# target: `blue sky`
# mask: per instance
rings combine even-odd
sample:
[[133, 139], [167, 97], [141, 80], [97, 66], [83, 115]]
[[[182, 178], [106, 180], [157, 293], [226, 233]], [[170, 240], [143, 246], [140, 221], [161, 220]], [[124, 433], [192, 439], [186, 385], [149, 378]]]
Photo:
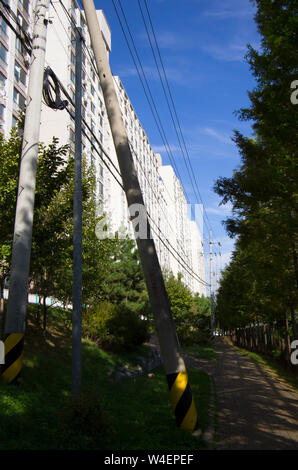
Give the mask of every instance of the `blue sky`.
[[[229, 214], [229, 207], [219, 206], [220, 199], [213, 191], [214, 183], [219, 176], [230, 176], [240, 162], [236, 146], [231, 140], [234, 128], [247, 135], [251, 134], [251, 124], [240, 122], [233, 113], [240, 108], [249, 105], [247, 91], [252, 90], [254, 86], [254, 81], [248, 65], [244, 60], [248, 42], [258, 49], [260, 41], [253, 18], [255, 9], [249, 0], [147, 0], [148, 6], [186, 146], [198, 185], [201, 201], [194, 193], [180, 146], [171, 118], [138, 5], [138, 0], [120, 0], [136, 45], [154, 100], [157, 105], [165, 133], [182, 180], [183, 186], [190, 203], [198, 203], [203, 201], [208, 224], [204, 226], [204, 242], [208, 241], [211, 226], [213, 239], [221, 243], [222, 247], [214, 246], [217, 257], [218, 269], [228, 262], [233, 246], [233, 241], [228, 238], [221, 221]], [[104, 11], [112, 32], [112, 52], [110, 56], [110, 62], [113, 74], [120, 76], [130, 99], [155, 151], [161, 153], [165, 164], [170, 163], [169, 158], [146, 99], [142, 86], [127, 46], [111, 0], [96, 0], [94, 5]], [[143, 0], [140, 0], [144, 13], [146, 13]], [[121, 15], [118, 0], [114, 1]], [[206, 253], [210, 249], [206, 242]]]

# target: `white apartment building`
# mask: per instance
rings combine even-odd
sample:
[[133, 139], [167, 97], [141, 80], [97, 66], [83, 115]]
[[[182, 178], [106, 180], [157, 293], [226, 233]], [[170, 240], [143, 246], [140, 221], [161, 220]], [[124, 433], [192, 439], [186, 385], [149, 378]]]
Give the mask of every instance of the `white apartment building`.
[[19, 113], [24, 107], [26, 102], [29, 66], [29, 55], [22, 43], [20, 39], [11, 28], [9, 22], [19, 34], [22, 30], [18, 27], [17, 22], [20, 24], [23, 30], [31, 35], [32, 31], [30, 20], [32, 11], [31, 2], [27, 0], [10, 1], [6, 0], [5, 5], [1, 4], [1, 11], [5, 18], [0, 17], [0, 131], [7, 139], [12, 126], [16, 125]]
[[[164, 251], [165, 249], [161, 243], [159, 236], [162, 206], [159, 196], [158, 159], [151, 146], [147, 135], [140, 122], [129, 98], [119, 77], [114, 76], [115, 88], [125, 127], [126, 128], [134, 162], [144, 200], [145, 209], [149, 215], [149, 219], [151, 227], [151, 234], [155, 242], [160, 261], [166, 257]], [[119, 206], [119, 199], [113, 197], [110, 204], [113, 224], [115, 228], [121, 222], [122, 226], [127, 226], [127, 230], [129, 234], [133, 235], [133, 231], [131, 223], [126, 221], [130, 220], [124, 192], [121, 188], [121, 201], [125, 201], [125, 208]], [[116, 182], [111, 180], [112, 185], [115, 186]], [[112, 191], [113, 195], [117, 189]], [[114, 162], [118, 167], [118, 162]]]
[[[195, 221], [190, 221], [187, 201], [181, 184], [172, 167], [162, 165], [162, 158], [160, 154], [155, 154], [150, 144], [148, 137], [139, 120], [131, 102], [119, 77], [114, 77], [115, 87], [131, 149], [151, 228], [151, 235], [154, 240], [158, 256], [162, 269], [167, 272], [171, 272], [177, 277], [181, 272], [183, 282], [193, 291], [206, 296], [205, 283], [205, 273], [203, 251], [203, 247], [198, 227]], [[123, 190], [111, 175], [107, 175], [111, 195], [105, 207], [110, 215], [111, 224], [114, 231], [121, 227], [133, 238], [133, 231], [129, 216], [125, 195]], [[115, 150], [113, 150], [111, 156], [118, 169]]]
[[[196, 222], [190, 220], [190, 208], [187, 202], [181, 183], [177, 177], [171, 165], [163, 166], [160, 156], [159, 176], [160, 174], [160, 190], [165, 200], [167, 209], [168, 239], [171, 251], [171, 255], [169, 259], [169, 270], [177, 277], [179, 273], [182, 274], [182, 281], [194, 292], [205, 293], [205, 273], [203, 276], [201, 271], [204, 271], [204, 257], [198, 257], [199, 249], [203, 247], [200, 241], [200, 234]], [[203, 269], [199, 268], [202, 263]], [[200, 277], [202, 282], [198, 281]]]
[[[50, 66], [73, 100], [75, 91], [75, 25], [81, 26], [84, 40], [82, 74], [82, 111], [84, 120], [82, 141], [84, 154], [89, 164], [95, 167], [99, 210], [104, 211], [110, 224], [110, 232], [120, 231], [134, 237], [125, 195], [120, 185], [122, 181], [115, 168], [119, 168], [100, 84], [95, 68], [95, 63], [88, 33], [83, 14], [75, 0], [63, 0], [63, 7], [59, 1], [50, 4], [46, 54], [46, 66]], [[164, 166], [160, 155], [154, 153], [147, 135], [140, 122], [120, 78], [114, 76], [115, 88], [129, 140], [135, 165], [151, 227], [151, 234], [154, 240], [162, 269], [175, 275], [182, 274], [184, 283], [194, 292], [206, 295], [204, 284], [205, 276], [204, 258], [200, 233], [195, 222], [190, 220], [188, 209], [182, 186], [171, 166]], [[28, 80], [29, 57], [21, 42], [3, 20], [0, 20], [0, 122], [1, 130], [7, 138], [12, 126], [16, 124], [19, 110], [25, 106]], [[60, 146], [67, 143], [74, 149], [75, 128], [73, 119], [67, 110], [54, 110], [42, 104], [41, 117], [40, 140], [48, 145], [52, 140], [53, 136], [58, 137]], [[31, 34], [32, 16], [32, 2], [28, 0], [7, 0], [21, 25]], [[98, 10], [97, 14], [105, 42], [108, 58], [111, 51], [111, 32], [102, 10]], [[102, 146], [112, 163], [103, 154], [99, 146]], [[67, 107], [74, 113], [74, 109], [71, 104]], [[105, 166], [100, 156], [106, 161]], [[5, 12], [3, 4], [0, 9]]]
[[[86, 157], [89, 164], [93, 165], [96, 171], [97, 193], [99, 199], [104, 198], [104, 188], [105, 176], [107, 171], [100, 157], [102, 152], [96, 140], [109, 152], [111, 145], [111, 134], [108, 122], [101, 88], [94, 64], [95, 64], [89, 36], [83, 14], [74, 0], [64, 0], [62, 6], [60, 2], [50, 3], [49, 16], [52, 22], [48, 23], [46, 57], [46, 65], [50, 66], [74, 102], [75, 98], [75, 26], [81, 26], [83, 38], [82, 67], [82, 116], [84, 120], [82, 140], [83, 153]], [[60, 145], [69, 143], [74, 150], [75, 130], [74, 120], [67, 110], [54, 110], [43, 104], [41, 115], [40, 140], [48, 144], [54, 136], [58, 138]], [[111, 50], [111, 32], [102, 10], [98, 10], [97, 14], [102, 31], [108, 57]], [[74, 107], [69, 104], [68, 109], [74, 113]]]

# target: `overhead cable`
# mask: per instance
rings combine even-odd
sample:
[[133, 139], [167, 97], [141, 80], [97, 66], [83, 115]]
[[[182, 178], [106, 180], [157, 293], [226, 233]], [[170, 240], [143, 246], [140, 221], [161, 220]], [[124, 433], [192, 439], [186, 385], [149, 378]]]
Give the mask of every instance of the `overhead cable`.
[[[44, 71], [43, 88], [43, 97], [46, 105], [53, 109], [58, 110], [64, 110], [68, 104], [68, 100], [62, 100], [60, 93], [60, 85], [58, 80], [55, 74], [52, 69], [48, 65]], [[52, 91], [54, 87], [54, 97]], [[53, 84], [53, 87], [50, 82], [51, 80]]]

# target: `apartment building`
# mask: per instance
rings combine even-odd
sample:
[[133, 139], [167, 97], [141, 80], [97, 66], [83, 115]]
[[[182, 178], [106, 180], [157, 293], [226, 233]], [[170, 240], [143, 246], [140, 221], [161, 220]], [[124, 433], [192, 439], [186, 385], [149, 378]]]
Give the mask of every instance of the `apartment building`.
[[[99, 211], [106, 213], [111, 235], [117, 231], [135, 237], [124, 192], [121, 186], [122, 180], [118, 172], [119, 168], [100, 84], [95, 67], [95, 62], [83, 13], [75, 0], [63, 0], [63, 4], [56, 2], [50, 3], [46, 55], [46, 66], [50, 66], [67, 91], [73, 102], [75, 97], [75, 26], [81, 26], [83, 35], [82, 76], [83, 152], [87, 159], [88, 164], [94, 167], [96, 175], [96, 189]], [[183, 188], [172, 167], [163, 165], [161, 156], [154, 153], [147, 135], [127, 94], [120, 77], [114, 76], [115, 88], [122, 113], [135, 165], [151, 227], [151, 234], [154, 240], [162, 269], [175, 275], [182, 274], [183, 280], [193, 292], [205, 294], [204, 285], [198, 278], [205, 280], [204, 258], [200, 233], [195, 222], [191, 221]], [[19, 112], [26, 104], [29, 66], [29, 56], [22, 42], [2, 19], [0, 27], [0, 129], [7, 137], [12, 126], [16, 124]], [[75, 126], [74, 121], [74, 107], [70, 102], [67, 110], [53, 110], [42, 103], [40, 140], [48, 145], [52, 140], [53, 136], [58, 137], [60, 145], [68, 143], [74, 151]], [[31, 34], [32, 4], [29, 0], [10, 0], [10, 8], [23, 30]], [[106, 47], [107, 58], [111, 52], [111, 32], [103, 11], [98, 9], [97, 14]], [[8, 20], [12, 21], [12, 17], [7, 12]], [[104, 156], [101, 147], [110, 158]], [[0, 9], [5, 12], [3, 4]]]
[[[159, 224], [161, 207], [159, 197], [158, 164], [158, 159], [151, 146], [147, 135], [138, 118], [135, 110], [131, 102], [119, 77], [115, 76], [114, 79], [116, 92], [121, 111], [124, 124], [127, 131], [130, 147], [143, 196], [146, 212], [148, 213], [151, 227], [151, 234], [155, 242], [159, 256], [164, 249], [160, 246], [160, 241], [158, 235], [160, 229]], [[128, 209], [123, 210], [121, 207], [122, 213], [122, 219], [112, 216], [114, 225], [119, 219], [123, 225], [127, 225], [128, 232], [132, 234], [132, 228], [130, 223], [126, 223], [129, 218]], [[114, 214], [119, 213], [119, 209], [117, 199], [115, 198], [111, 201], [113, 209], [110, 211]], [[124, 198], [121, 195], [121, 202]]]
[[[46, 65], [50, 66], [74, 102], [75, 98], [75, 27], [80, 26], [82, 31], [83, 39], [82, 66], [82, 112], [83, 122], [82, 149], [88, 163], [94, 167], [96, 175], [96, 188], [99, 201], [104, 198], [104, 186], [106, 170], [101, 158], [102, 154], [101, 145], [109, 151], [110, 147], [111, 134], [108, 122], [101, 88], [94, 64], [95, 62], [83, 13], [74, 0], [63, 0], [63, 6], [60, 2], [50, 3], [49, 16], [51, 20], [48, 26], [47, 36]], [[60, 144], [69, 143], [73, 151], [74, 149], [75, 135], [74, 106], [69, 104], [68, 109], [71, 113], [66, 110], [54, 110], [43, 104], [41, 115], [40, 140], [46, 143], [50, 142], [53, 136], [57, 137]], [[111, 32], [102, 10], [98, 10], [97, 14], [102, 31], [108, 57], [111, 50]]]
[[[19, 113], [24, 107], [27, 99], [27, 90], [29, 67], [29, 54], [19, 36], [24, 37], [24, 33], [31, 34], [32, 30], [30, 21], [32, 13], [31, 1], [27, 0], [10, 1], [6, 0], [1, 4], [0, 31], [0, 132], [6, 137], [8, 137], [12, 126], [16, 125]], [[9, 25], [9, 22], [18, 34], [18, 36]]]

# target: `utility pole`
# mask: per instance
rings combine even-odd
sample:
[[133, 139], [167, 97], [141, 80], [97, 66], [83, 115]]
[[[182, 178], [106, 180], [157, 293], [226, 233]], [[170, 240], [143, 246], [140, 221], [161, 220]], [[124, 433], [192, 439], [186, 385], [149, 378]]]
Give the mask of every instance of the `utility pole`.
[[147, 236], [140, 237], [135, 231], [137, 244], [152, 309], [154, 313], [155, 323], [162, 357], [168, 382], [172, 402], [178, 426], [191, 432], [195, 431], [198, 427], [198, 419], [194, 401], [190, 387], [184, 361], [180, 352], [180, 347], [171, 311], [162, 273], [156, 251], [154, 242], [151, 236], [149, 220], [147, 216], [135, 166], [129, 144], [126, 130], [122, 120], [121, 110], [118, 102], [113, 78], [107, 56], [106, 49], [100, 28], [93, 0], [83, 0], [82, 2], [90, 35], [97, 68], [118, 160], [128, 207], [130, 211], [138, 205], [140, 214], [139, 219], [142, 227], [146, 227]]
[[75, 75], [75, 147], [74, 178], [73, 215], [73, 288], [72, 335], [72, 400], [76, 399], [79, 395], [81, 390], [81, 342], [82, 328], [81, 324], [82, 310], [82, 28], [76, 27], [76, 46]]
[[[209, 236], [209, 244], [210, 248], [209, 252], [210, 260], [210, 292], [211, 312], [210, 325], [211, 331], [211, 335], [213, 335], [215, 330], [214, 306], [213, 297], [213, 281], [212, 262], [213, 264], [212, 255], [213, 257], [212, 250], [212, 245], [217, 243], [220, 247], [221, 246], [220, 242], [212, 242], [212, 232], [210, 229]], [[216, 281], [217, 283], [217, 279], [216, 277]]]
[[211, 331], [211, 335], [213, 335], [214, 331], [214, 315], [213, 296], [213, 287], [212, 268], [212, 232], [210, 229], [209, 236], [209, 244], [210, 248], [209, 252], [210, 258], [210, 292], [211, 312], [210, 325]]
[[10, 354], [9, 368], [7, 362], [2, 370], [3, 377], [10, 383], [19, 383], [22, 364], [23, 345], [26, 315], [26, 311], [32, 235], [33, 218], [35, 194], [37, 158], [38, 154], [40, 123], [43, 82], [47, 28], [47, 17], [49, 0], [37, 0], [34, 15], [34, 25], [28, 89], [28, 93], [19, 176], [12, 254], [7, 312], [5, 327], [5, 332], [8, 336], [5, 341], [5, 354]]

